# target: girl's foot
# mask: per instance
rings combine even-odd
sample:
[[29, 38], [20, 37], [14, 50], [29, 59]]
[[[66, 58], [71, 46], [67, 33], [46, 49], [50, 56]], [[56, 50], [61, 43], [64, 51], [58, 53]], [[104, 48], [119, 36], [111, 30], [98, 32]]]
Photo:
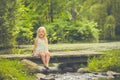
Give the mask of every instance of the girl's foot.
[[45, 66], [44, 66], [48, 71], [49, 69], [49, 67]]

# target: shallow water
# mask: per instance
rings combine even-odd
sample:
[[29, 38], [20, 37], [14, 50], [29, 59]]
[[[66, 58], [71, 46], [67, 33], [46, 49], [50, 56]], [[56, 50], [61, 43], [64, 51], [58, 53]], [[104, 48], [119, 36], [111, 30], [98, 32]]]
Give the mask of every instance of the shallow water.
[[80, 74], [82, 73], [66, 73], [62, 74], [51, 74], [54, 75], [55, 80], [120, 80], [120, 76], [115, 78], [112, 77], [114, 76], [108, 76], [110, 77], [102, 75], [97, 75], [90, 73]]

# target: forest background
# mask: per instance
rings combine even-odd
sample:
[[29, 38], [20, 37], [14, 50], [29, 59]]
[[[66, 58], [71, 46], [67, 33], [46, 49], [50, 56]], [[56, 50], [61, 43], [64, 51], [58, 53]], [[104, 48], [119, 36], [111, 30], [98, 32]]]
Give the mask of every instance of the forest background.
[[0, 50], [7, 49], [5, 48], [9, 49], [13, 48], [16, 45], [24, 45], [33, 44], [34, 39], [36, 35], [37, 28], [41, 26], [45, 26], [47, 30], [47, 34], [48, 38], [50, 44], [61, 43], [70, 43], [89, 42], [93, 42], [112, 41], [119, 41], [120, 39], [120, 0], [63, 0], [14, 0], [0, 0]]

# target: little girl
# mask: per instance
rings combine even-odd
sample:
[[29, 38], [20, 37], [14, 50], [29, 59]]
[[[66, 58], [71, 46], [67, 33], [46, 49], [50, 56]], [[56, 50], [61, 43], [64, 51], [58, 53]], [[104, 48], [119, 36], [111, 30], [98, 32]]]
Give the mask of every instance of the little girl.
[[45, 27], [39, 27], [37, 31], [37, 35], [35, 41], [34, 42], [34, 46], [32, 55], [35, 56], [40, 56], [44, 65], [45, 68], [48, 69], [49, 69], [49, 68], [50, 54], [48, 50], [48, 42], [46, 34], [46, 30]]

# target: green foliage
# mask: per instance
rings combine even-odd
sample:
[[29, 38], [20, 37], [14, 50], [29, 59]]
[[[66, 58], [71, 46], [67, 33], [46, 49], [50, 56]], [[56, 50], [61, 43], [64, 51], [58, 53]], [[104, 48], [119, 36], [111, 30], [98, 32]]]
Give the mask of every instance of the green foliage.
[[27, 72], [27, 71], [23, 66], [20, 61], [16, 60], [10, 60], [4, 59], [0, 59], [0, 79], [3, 80], [31, 80], [35, 77], [33, 75]]
[[114, 39], [115, 37], [115, 20], [114, 16], [111, 15], [107, 17], [106, 22], [104, 28], [105, 28], [104, 32], [105, 30], [104, 34], [105, 32], [105, 39], [110, 40]]
[[30, 44], [33, 40], [33, 30], [32, 32], [33, 28], [33, 23], [34, 23], [37, 21], [32, 19], [37, 16], [35, 15], [37, 14], [32, 13], [34, 12], [32, 11], [31, 10], [28, 5], [27, 7], [25, 4], [25, 3], [28, 4], [30, 4], [25, 1], [19, 0], [17, 2], [18, 6], [17, 13], [20, 13], [18, 14], [17, 15], [17, 20], [16, 25], [18, 32], [16, 40], [17, 40], [18, 44]]
[[[90, 10], [89, 16], [90, 14], [89, 19], [91, 19], [98, 23], [98, 28], [101, 30], [100, 39], [106, 39], [104, 40], [108, 39], [106, 40], [110, 39], [114, 39], [116, 35], [117, 34], [118, 36], [120, 31], [120, 25], [119, 27], [120, 23], [119, 25], [120, 19], [119, 15], [120, 13], [119, 7], [120, 1], [118, 0], [113, 0], [115, 1], [111, 0], [86, 0], [84, 3], [83, 7], [87, 10], [88, 10], [88, 13]], [[106, 25], [106, 18], [107, 18], [111, 15], [114, 17], [115, 23], [114, 22], [115, 28], [115, 32], [113, 30], [113, 34], [114, 33], [117, 33], [113, 35], [115, 36], [113, 37], [105, 38], [106, 34], [106, 32], [110, 31], [105, 28], [109, 27]]]
[[1, 48], [4, 49], [9, 49], [9, 52], [13, 52], [11, 50], [14, 46], [16, 44], [15, 37], [16, 39], [16, 34], [17, 34], [15, 26], [16, 18], [16, 8], [17, 8], [16, 4], [16, 0], [0, 0], [0, 50]]
[[[120, 10], [119, 9], [120, 8], [120, 0], [114, 0], [114, 1], [113, 0], [110, 0], [111, 1], [111, 5], [112, 7], [111, 7], [111, 12], [115, 18], [116, 31], [115, 31], [117, 36], [120, 36], [120, 23], [119, 22], [120, 22], [120, 16], [119, 15], [120, 14]], [[108, 0], [109, 1], [109, 0]]]
[[90, 11], [91, 9], [92, 17], [93, 15], [93, 20], [98, 23], [98, 27], [101, 31], [102, 34], [100, 34], [100, 38], [104, 39], [103, 38], [104, 32], [104, 26], [107, 14], [106, 7], [106, 6], [102, 4], [97, 4], [97, 3], [93, 5], [92, 4]]
[[115, 50], [105, 51], [106, 54], [99, 57], [95, 57], [91, 59], [88, 60], [88, 68], [93, 71], [104, 71], [111, 70], [115, 71], [120, 72], [120, 63], [119, 65], [120, 61], [120, 53], [119, 55], [120, 51], [119, 49], [117, 50]]
[[65, 42], [74, 42], [79, 41], [77, 42], [82, 41], [89, 41], [98, 42], [99, 38], [99, 30], [97, 28], [97, 24], [95, 22], [86, 20], [85, 18], [84, 20], [80, 21], [76, 21], [76, 23], [71, 23], [67, 21], [55, 20], [57, 21], [48, 25], [46, 25], [46, 26], [48, 33], [48, 38], [50, 42], [50, 43]]
[[[65, 1], [59, 0], [35, 0], [37, 1], [31, 0], [0, 0], [0, 43], [2, 47], [2, 49], [5, 48], [13, 48], [13, 47], [16, 43], [21, 44], [31, 44], [33, 43], [33, 39], [36, 35], [36, 31], [39, 26], [45, 26], [47, 29], [49, 41], [50, 43], [67, 42], [76, 42], [83, 41], [98, 42], [100, 38], [101, 39], [111, 39], [111, 40], [115, 39], [119, 40], [120, 32], [120, 15], [119, 17], [120, 11], [119, 9], [120, 5], [120, 0], [63, 0]], [[108, 34], [109, 30], [107, 29], [110, 29], [110, 34]]]
[[[81, 28], [76, 29], [79, 31], [77, 32], [80, 32], [82, 36], [81, 35], [82, 40], [86, 41], [97, 42], [99, 41], [99, 30], [97, 28], [97, 23], [95, 23], [95, 22], [84, 19], [85, 20], [83, 20], [79, 23], [78, 23], [80, 27]], [[78, 33], [77, 35], [79, 35]]]

